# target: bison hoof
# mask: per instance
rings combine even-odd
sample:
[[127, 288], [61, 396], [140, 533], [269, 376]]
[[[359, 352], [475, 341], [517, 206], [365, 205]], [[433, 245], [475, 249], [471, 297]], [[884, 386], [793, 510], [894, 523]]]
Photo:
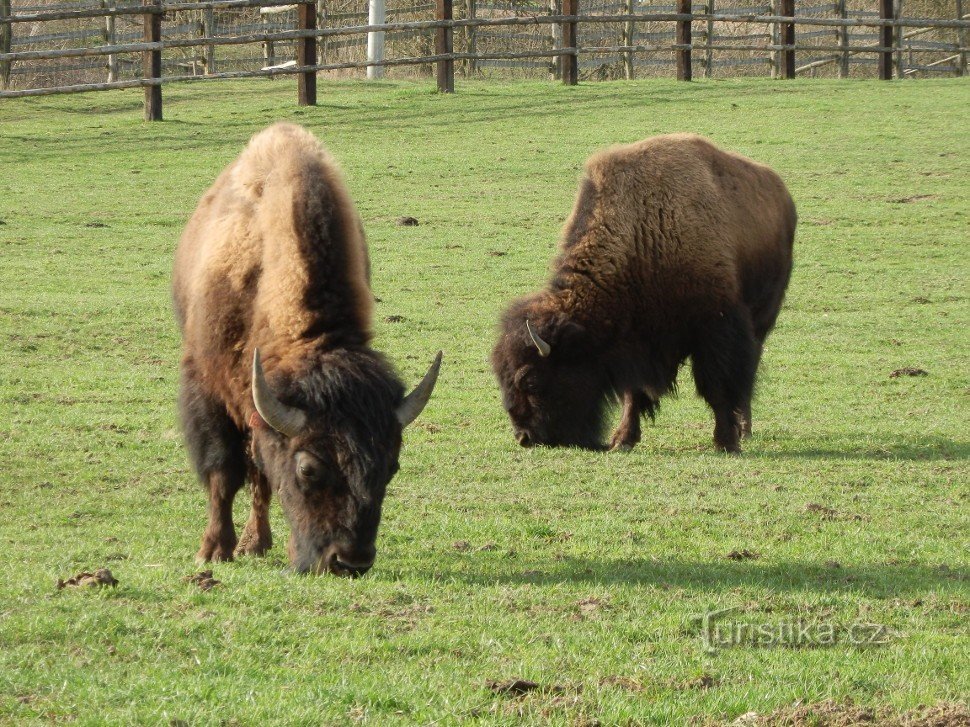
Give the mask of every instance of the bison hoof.
[[263, 556], [272, 546], [272, 539], [270, 533], [262, 534], [253, 533], [247, 529], [242, 535], [239, 542], [234, 552], [235, 556]]
[[632, 450], [639, 440], [639, 434], [635, 435], [627, 431], [619, 430], [612, 435], [609, 445], [609, 451], [627, 452]]
[[724, 444], [715, 442], [715, 446], [717, 451], [733, 455], [740, 455], [741, 451], [740, 447], [738, 443], [728, 444]]
[[204, 538], [201, 546], [196, 556], [196, 563], [200, 565], [209, 562], [232, 561], [235, 544], [235, 538], [230, 539], [214, 540]]

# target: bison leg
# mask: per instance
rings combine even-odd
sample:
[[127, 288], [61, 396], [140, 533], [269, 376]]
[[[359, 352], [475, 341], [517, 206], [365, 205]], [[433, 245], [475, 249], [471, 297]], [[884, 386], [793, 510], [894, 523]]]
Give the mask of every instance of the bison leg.
[[[749, 395], [747, 400], [741, 407], [738, 413], [741, 421], [741, 434], [742, 438], [747, 439], [752, 436], [752, 410], [751, 406], [752, 395]], [[760, 362], [763, 340], [756, 341], [754, 367], [754, 374], [756, 374], [758, 366]]]
[[744, 310], [733, 310], [726, 313], [710, 326], [706, 327], [698, 338], [699, 342], [692, 355], [693, 370], [698, 393], [704, 398], [714, 411], [715, 419], [714, 441], [719, 450], [734, 453], [740, 452], [739, 442], [742, 426], [742, 412], [749, 411], [757, 364], [757, 343], [753, 334], [750, 316]]
[[208, 506], [209, 522], [204, 532], [196, 560], [200, 564], [209, 561], [232, 561], [236, 540], [232, 516], [232, 505], [234, 493], [242, 486], [224, 472], [218, 471], [209, 473], [208, 480], [209, 499]]
[[644, 391], [628, 391], [624, 393], [621, 420], [610, 441], [610, 450], [629, 451], [641, 440], [641, 417], [645, 412], [652, 411], [653, 402]]
[[212, 560], [231, 560], [236, 543], [232, 514], [232, 503], [235, 495], [245, 481], [245, 453], [243, 436], [220, 403], [207, 395], [194, 378], [191, 364], [183, 362], [179, 406], [186, 444], [191, 460], [208, 493], [208, 521], [196, 559], [200, 562]]
[[272, 547], [272, 538], [269, 520], [269, 505], [271, 497], [271, 488], [265, 476], [253, 467], [250, 471], [252, 498], [252, 509], [235, 550], [235, 555], [250, 555], [261, 556]]

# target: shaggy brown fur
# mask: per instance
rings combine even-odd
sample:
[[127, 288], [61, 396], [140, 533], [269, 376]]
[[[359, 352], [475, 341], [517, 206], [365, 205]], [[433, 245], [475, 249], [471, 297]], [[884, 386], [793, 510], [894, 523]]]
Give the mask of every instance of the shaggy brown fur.
[[[623, 418], [610, 443], [615, 448], [631, 448], [640, 438], [640, 414], [652, 415], [661, 395], [673, 388], [680, 363], [691, 356], [698, 390], [716, 412], [715, 439], [718, 448], [737, 452], [740, 433], [750, 433], [750, 401], [763, 342], [776, 321], [790, 274], [796, 217], [794, 205], [781, 179], [771, 169], [739, 155], [721, 150], [701, 136], [680, 134], [656, 137], [596, 154], [589, 160], [572, 215], [566, 224], [560, 253], [547, 289], [514, 303], [505, 314], [501, 336], [493, 353], [493, 363], [519, 443], [599, 447], [605, 403], [614, 395], [623, 399]], [[526, 330], [526, 320], [551, 347], [549, 356], [542, 356]]]
[[[371, 564], [385, 486], [396, 470], [402, 430], [394, 412], [404, 398], [401, 384], [386, 360], [369, 348], [372, 296], [369, 288], [367, 251], [360, 221], [332, 158], [308, 131], [293, 125], [277, 124], [258, 134], [204, 195], [183, 234], [176, 256], [173, 285], [176, 314], [184, 336], [180, 409], [189, 453], [209, 494], [209, 521], [198, 556], [199, 560], [226, 560], [237, 554], [263, 554], [271, 545], [268, 510], [271, 491], [277, 492], [291, 528], [290, 557], [296, 569], [360, 573]], [[263, 422], [253, 404], [251, 362], [258, 347], [266, 377], [278, 401], [306, 413], [307, 427], [296, 436], [285, 436]], [[233, 497], [248, 476], [252, 484], [253, 511], [237, 544], [231, 515]]]

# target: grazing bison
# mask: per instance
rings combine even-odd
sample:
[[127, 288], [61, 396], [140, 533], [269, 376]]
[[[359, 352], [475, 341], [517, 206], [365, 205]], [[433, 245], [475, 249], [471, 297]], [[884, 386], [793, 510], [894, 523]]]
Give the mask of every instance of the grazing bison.
[[609, 446], [627, 450], [640, 440], [640, 415], [653, 416], [660, 397], [674, 388], [679, 365], [690, 356], [698, 392], [714, 410], [716, 447], [737, 453], [740, 434], [751, 434], [750, 402], [764, 340], [775, 323], [790, 275], [796, 212], [782, 179], [769, 168], [736, 154], [722, 151], [700, 136], [679, 134], [656, 137], [596, 154], [589, 161], [548, 287], [510, 305], [491, 359], [517, 439], [524, 446], [539, 444], [600, 448], [605, 405], [613, 397], [622, 397], [622, 418]]
[[[295, 570], [357, 575], [367, 571], [374, 559], [376, 537], [386, 485], [397, 471], [402, 429], [420, 413], [430, 397], [439, 369], [441, 352], [418, 387], [408, 397], [387, 360], [369, 347], [372, 305], [366, 245], [360, 221], [333, 159], [309, 132], [297, 126], [277, 124], [258, 134], [204, 195], [183, 234], [176, 256], [173, 283], [175, 308], [184, 341], [179, 405], [188, 451], [209, 496], [209, 520], [198, 555], [198, 560], [230, 560], [234, 554], [262, 554], [272, 545], [268, 514], [271, 491], [276, 492], [290, 526], [289, 557]], [[253, 508], [238, 543], [232, 520], [232, 498], [249, 477]]]

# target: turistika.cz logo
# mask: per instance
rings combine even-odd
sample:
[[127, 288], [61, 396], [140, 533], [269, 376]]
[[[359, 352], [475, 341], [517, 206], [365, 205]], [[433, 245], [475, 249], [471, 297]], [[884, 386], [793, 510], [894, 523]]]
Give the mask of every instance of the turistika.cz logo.
[[700, 624], [700, 634], [704, 650], [708, 653], [713, 653], [720, 649], [739, 647], [766, 648], [814, 648], [846, 645], [858, 648], [878, 647], [888, 644], [892, 636], [887, 626], [869, 622], [854, 622], [846, 624], [822, 621], [786, 620], [760, 622], [744, 618], [735, 618], [731, 615], [739, 611], [738, 606], [709, 611], [694, 617], [694, 621]]

